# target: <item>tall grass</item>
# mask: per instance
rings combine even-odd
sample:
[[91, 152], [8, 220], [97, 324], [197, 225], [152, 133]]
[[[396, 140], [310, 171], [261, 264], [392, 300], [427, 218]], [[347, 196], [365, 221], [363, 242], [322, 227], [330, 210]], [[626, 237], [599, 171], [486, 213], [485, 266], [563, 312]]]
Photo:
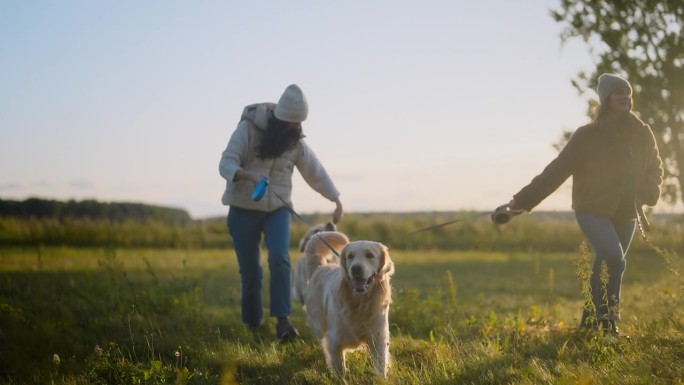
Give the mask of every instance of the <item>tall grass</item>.
[[[320, 346], [306, 326], [304, 311], [295, 307], [292, 318], [303, 339], [284, 346], [275, 342], [274, 321], [267, 318], [264, 328], [252, 334], [241, 324], [239, 310], [239, 278], [234, 255], [228, 250], [171, 250], [34, 248], [30, 249], [0, 249], [0, 382], [7, 384], [160, 384], [339, 384], [344, 382], [327, 369]], [[684, 380], [684, 306], [684, 287], [678, 275], [678, 254], [668, 253], [669, 262], [653, 251], [631, 254], [624, 280], [622, 329], [630, 338], [616, 338], [598, 333], [579, 333], [576, 328], [585, 299], [582, 287], [591, 257], [586, 249], [567, 252], [402, 251], [390, 249], [397, 270], [393, 280], [393, 303], [390, 311], [392, 364], [388, 384], [618, 384], [677, 384]], [[360, 352], [349, 354], [347, 384], [371, 384], [383, 382], [373, 375], [368, 353]]]

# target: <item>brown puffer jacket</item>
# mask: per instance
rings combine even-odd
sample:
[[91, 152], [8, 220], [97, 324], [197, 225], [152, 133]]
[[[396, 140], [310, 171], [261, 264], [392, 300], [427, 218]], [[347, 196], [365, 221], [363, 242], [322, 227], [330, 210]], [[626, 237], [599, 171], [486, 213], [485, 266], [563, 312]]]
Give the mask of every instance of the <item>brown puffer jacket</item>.
[[620, 124], [614, 126], [591, 123], [577, 129], [559, 155], [528, 185], [513, 196], [518, 206], [530, 211], [561, 185], [569, 176], [573, 175], [572, 207], [575, 211], [579, 211], [619, 220], [633, 218], [637, 216], [635, 207], [644, 205], [655, 206], [660, 196], [663, 173], [662, 164], [655, 139], [650, 128], [632, 113]]

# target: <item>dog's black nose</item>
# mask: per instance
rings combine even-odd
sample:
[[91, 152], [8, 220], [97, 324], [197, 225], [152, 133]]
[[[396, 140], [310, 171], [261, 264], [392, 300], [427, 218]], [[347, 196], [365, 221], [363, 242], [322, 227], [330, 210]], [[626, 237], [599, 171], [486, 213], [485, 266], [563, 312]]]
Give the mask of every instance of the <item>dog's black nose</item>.
[[351, 268], [351, 272], [353, 276], [356, 276], [361, 275], [361, 274], [363, 271], [361, 267], [362, 266], [354, 265]]

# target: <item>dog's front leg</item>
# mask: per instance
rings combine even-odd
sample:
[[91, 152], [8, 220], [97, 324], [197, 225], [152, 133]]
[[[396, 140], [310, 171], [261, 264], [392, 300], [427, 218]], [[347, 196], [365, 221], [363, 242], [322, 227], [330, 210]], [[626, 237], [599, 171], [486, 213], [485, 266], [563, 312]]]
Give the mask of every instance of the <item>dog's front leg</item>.
[[340, 342], [332, 332], [328, 332], [326, 340], [326, 356], [329, 365], [338, 375], [343, 376], [346, 371], [346, 365], [343, 347]]
[[385, 320], [383, 327], [374, 333], [373, 338], [369, 345], [369, 349], [371, 354], [375, 369], [377, 374], [382, 375], [386, 380], [390, 359], [389, 346], [390, 338], [389, 329], [387, 320]]

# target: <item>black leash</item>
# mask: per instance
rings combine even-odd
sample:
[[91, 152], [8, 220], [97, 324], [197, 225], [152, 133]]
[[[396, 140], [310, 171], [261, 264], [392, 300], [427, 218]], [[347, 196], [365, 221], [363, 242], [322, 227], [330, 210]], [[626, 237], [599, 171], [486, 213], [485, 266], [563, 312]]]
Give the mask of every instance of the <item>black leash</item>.
[[380, 242], [383, 243], [388, 242], [397, 238], [410, 236], [418, 233], [428, 231], [447, 226], [448, 225], [468, 220], [473, 220], [485, 216], [491, 216], [491, 213], [485, 212], [472, 216], [464, 217], [456, 218], [456, 219], [441, 223], [421, 228], [396, 236], [388, 238]]
[[[283, 198], [277, 193], [271, 189], [269, 189], [285, 206], [290, 212], [304, 224], [308, 227], [312, 226], [306, 222]], [[338, 252], [324, 239], [318, 234], [320, 233], [315, 233], [316, 236], [331, 250], [333, 254], [339, 258], [341, 258]]]
[[[419, 233], [436, 229], [467, 220], [473, 220], [480, 217], [486, 216], [490, 216], [492, 220], [495, 224], [504, 224], [508, 222], [512, 216], [519, 215], [522, 211], [511, 211], [506, 203], [498, 207], [492, 212], [485, 212], [472, 216], [458, 218], [445, 222], [417, 229], [399, 236], [406, 237]], [[308, 227], [312, 226], [294, 210], [288, 202], [277, 193], [271, 189], [267, 189], [268, 183], [268, 178], [264, 178], [255, 188], [252, 195], [252, 199], [256, 201], [261, 199], [266, 191], [272, 192], [295, 217]], [[317, 233], [314, 234], [331, 250], [336, 257], [340, 258], [339, 253], [326, 241]], [[385, 243], [397, 238], [398, 236], [385, 239], [380, 243]]]
[[[473, 220], [485, 216], [490, 216], [493, 214], [489, 212], [484, 212], [473, 216], [463, 217], [437, 224], [421, 228], [393, 237], [380, 241], [382, 243], [386, 243], [397, 238], [411, 236], [415, 234], [440, 228], [452, 224], [468, 220]], [[269, 189], [283, 204], [297, 219], [308, 227], [312, 226], [302, 217], [288, 204], [286, 200], [277, 193], [271, 189]], [[334, 255], [340, 258], [339, 253], [326, 241], [317, 233], [315, 235], [332, 251]]]

